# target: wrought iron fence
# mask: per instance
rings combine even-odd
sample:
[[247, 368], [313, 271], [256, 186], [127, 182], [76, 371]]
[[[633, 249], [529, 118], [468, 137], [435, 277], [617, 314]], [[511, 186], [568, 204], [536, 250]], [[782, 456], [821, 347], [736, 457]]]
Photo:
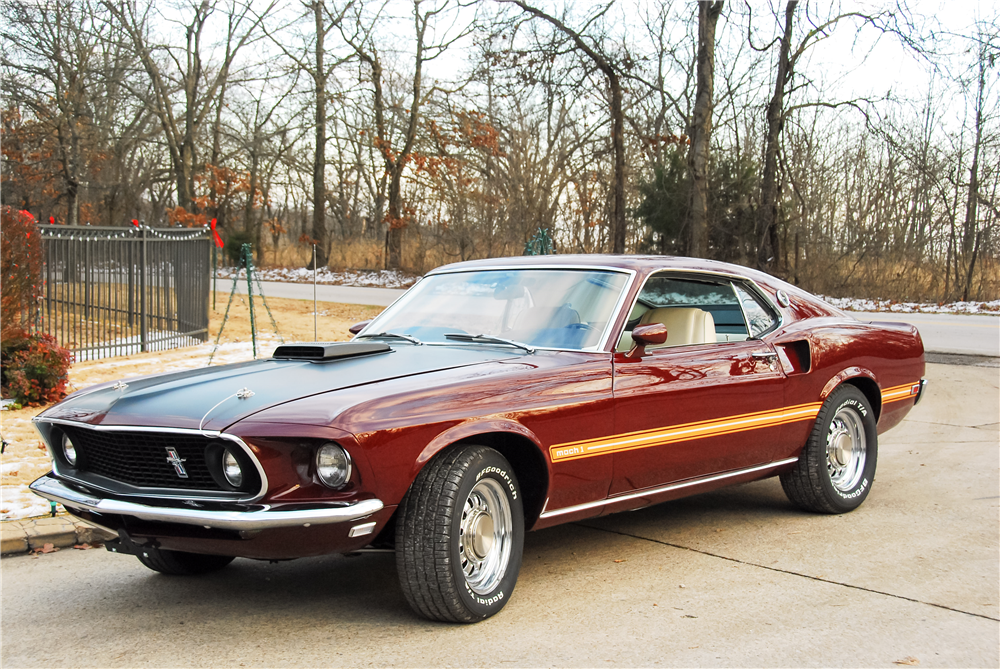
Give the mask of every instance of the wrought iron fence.
[[211, 273], [210, 258], [211, 243], [206, 230], [188, 231], [169, 229], [39, 225], [44, 244], [43, 290], [38, 315], [38, 328], [55, 336], [61, 345], [73, 351], [77, 361], [175, 348], [204, 342], [208, 335], [208, 305]]

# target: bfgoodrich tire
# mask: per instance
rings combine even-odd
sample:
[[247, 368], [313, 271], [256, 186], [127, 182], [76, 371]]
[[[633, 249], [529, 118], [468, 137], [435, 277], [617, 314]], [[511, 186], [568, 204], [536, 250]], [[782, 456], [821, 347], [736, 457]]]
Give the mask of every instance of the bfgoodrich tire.
[[187, 576], [204, 574], [221, 570], [233, 561], [234, 557], [200, 554], [152, 548], [142, 548], [137, 555], [140, 562], [149, 569], [168, 575]]
[[877, 434], [875, 416], [867, 399], [856, 387], [846, 384], [836, 389], [823, 404], [810, 437], [793, 470], [780, 476], [782, 486], [789, 500], [807, 511], [836, 514], [852, 511], [861, 505], [868, 495], [874, 482], [877, 460]]
[[400, 506], [396, 532], [396, 558], [401, 587], [409, 604], [419, 615], [432, 620], [466, 623], [478, 622], [499, 612], [510, 599], [520, 569], [524, 535], [522, 497], [516, 477], [509, 463], [499, 452], [483, 446], [463, 446], [444, 452], [427, 464], [414, 481]]

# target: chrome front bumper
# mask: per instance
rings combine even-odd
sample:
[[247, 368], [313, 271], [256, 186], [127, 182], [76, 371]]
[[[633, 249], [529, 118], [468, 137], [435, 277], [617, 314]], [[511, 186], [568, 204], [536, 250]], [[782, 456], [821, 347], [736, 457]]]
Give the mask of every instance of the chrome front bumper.
[[129, 516], [148, 521], [176, 523], [199, 526], [211, 529], [223, 529], [241, 531], [329, 524], [354, 521], [370, 515], [382, 509], [384, 505], [379, 499], [369, 499], [341, 506], [316, 509], [283, 511], [271, 509], [265, 506], [261, 510], [245, 511], [225, 511], [152, 506], [113, 499], [104, 499], [78, 491], [48, 474], [30, 484], [30, 489], [38, 495], [72, 509], [91, 511], [100, 514]]

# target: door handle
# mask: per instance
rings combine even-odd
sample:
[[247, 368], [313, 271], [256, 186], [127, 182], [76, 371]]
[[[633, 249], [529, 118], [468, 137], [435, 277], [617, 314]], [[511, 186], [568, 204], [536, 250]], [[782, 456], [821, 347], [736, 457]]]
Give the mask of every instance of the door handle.
[[754, 352], [750, 354], [752, 358], [760, 360], [777, 360], [777, 354], [773, 352]]

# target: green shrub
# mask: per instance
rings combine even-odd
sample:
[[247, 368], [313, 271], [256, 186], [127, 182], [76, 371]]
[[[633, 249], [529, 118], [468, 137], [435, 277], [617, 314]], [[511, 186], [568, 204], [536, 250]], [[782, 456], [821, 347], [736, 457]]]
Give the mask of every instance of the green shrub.
[[4, 396], [13, 398], [20, 404], [25, 406], [46, 404], [60, 400], [65, 396], [71, 357], [69, 350], [59, 346], [54, 337], [45, 333], [28, 333], [22, 330], [9, 330], [0, 346], [0, 366], [2, 370], [2, 388]]
[[243, 244], [252, 244], [255, 239], [254, 232], [239, 230], [229, 232], [225, 241], [224, 251], [225, 255], [231, 266], [237, 266], [240, 264], [241, 248]]

